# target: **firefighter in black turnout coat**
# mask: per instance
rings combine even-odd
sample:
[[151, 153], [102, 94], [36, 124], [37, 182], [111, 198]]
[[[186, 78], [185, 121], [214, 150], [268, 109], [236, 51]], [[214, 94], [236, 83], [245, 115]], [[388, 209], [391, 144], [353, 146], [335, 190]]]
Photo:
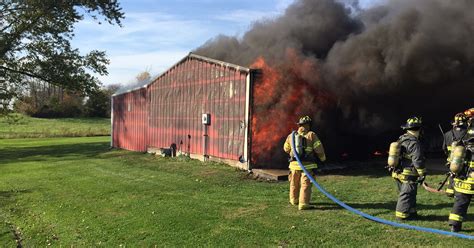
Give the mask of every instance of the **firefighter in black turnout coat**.
[[466, 217], [467, 213], [474, 191], [474, 127], [471, 126], [468, 131], [463, 141], [464, 146], [458, 146], [453, 149], [453, 154], [450, 169], [454, 176], [454, 181], [455, 201], [451, 212], [449, 216], [449, 224], [451, 227], [451, 231], [458, 232], [462, 229], [462, 223]]
[[[449, 167], [449, 162], [451, 155], [452, 150], [454, 145], [455, 147], [457, 144], [461, 145], [467, 133], [468, 118], [464, 113], [460, 113], [455, 115], [454, 120], [452, 124], [453, 128], [449, 131], [444, 134], [444, 138], [443, 149], [448, 157], [447, 167]], [[454, 195], [454, 187], [453, 185], [454, 181], [454, 177], [450, 175], [448, 185], [446, 190], [446, 194], [451, 197], [455, 196]]]
[[418, 117], [414, 117], [407, 120], [407, 123], [401, 128], [407, 132], [401, 136], [398, 141], [393, 143], [398, 144], [399, 159], [395, 165], [391, 168], [392, 176], [396, 181], [399, 192], [398, 201], [396, 207], [396, 219], [403, 220], [416, 218], [417, 214], [416, 205], [416, 200], [418, 184], [423, 182], [426, 176], [425, 159], [422, 146], [420, 140], [420, 134], [422, 127], [422, 120]]

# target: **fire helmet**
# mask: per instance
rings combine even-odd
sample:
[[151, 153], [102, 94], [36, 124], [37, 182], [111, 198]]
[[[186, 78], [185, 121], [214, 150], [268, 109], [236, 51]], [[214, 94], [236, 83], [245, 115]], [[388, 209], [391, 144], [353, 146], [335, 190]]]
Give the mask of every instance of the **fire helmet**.
[[311, 117], [307, 116], [302, 116], [304, 117], [301, 117], [297, 123], [298, 125], [311, 124], [312, 122], [312, 121]]
[[463, 113], [459, 113], [455, 115], [454, 120], [452, 123], [453, 126], [462, 126], [466, 125], [468, 121], [468, 117]]
[[463, 113], [468, 117], [466, 118], [473, 118], [474, 116], [474, 108], [471, 108], [467, 110]]
[[474, 143], [474, 128], [470, 128], [468, 131], [466, 136], [464, 140], [468, 143]]
[[466, 110], [464, 113], [468, 119], [468, 124], [471, 128], [472, 127], [474, 126], [474, 108], [469, 108], [471, 109]]
[[405, 130], [409, 130], [418, 129], [422, 127], [422, 118], [420, 117], [410, 117], [406, 122], [406, 124], [401, 126], [402, 129]]

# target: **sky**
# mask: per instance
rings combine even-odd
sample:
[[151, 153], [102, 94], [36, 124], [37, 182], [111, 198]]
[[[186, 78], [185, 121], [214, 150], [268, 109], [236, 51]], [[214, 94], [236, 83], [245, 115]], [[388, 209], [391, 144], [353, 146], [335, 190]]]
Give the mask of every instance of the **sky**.
[[[125, 85], [134, 83], [135, 78], [139, 73], [147, 71], [154, 76], [166, 70], [194, 49], [220, 34], [235, 36], [241, 36], [258, 20], [278, 17], [295, 0], [123, 0], [119, 1], [125, 14], [122, 27], [105, 23], [99, 25], [87, 17], [75, 26], [75, 35], [72, 44], [84, 53], [93, 50], [105, 50], [111, 63], [108, 67], [109, 75], [105, 76], [97, 76], [104, 85], [115, 84]], [[360, 6], [367, 7], [381, 0], [360, 0]]]

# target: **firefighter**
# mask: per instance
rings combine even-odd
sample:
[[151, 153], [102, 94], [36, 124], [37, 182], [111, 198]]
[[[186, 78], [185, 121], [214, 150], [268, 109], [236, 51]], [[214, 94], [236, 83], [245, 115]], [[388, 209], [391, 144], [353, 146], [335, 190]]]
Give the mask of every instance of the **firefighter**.
[[[451, 154], [453, 148], [452, 146], [453, 142], [461, 144], [467, 132], [468, 120], [467, 116], [463, 113], [456, 114], [452, 123], [453, 128], [449, 131], [444, 134], [444, 138], [443, 149], [448, 157], [447, 165], [449, 169], [449, 162]], [[451, 197], [455, 196], [454, 195], [453, 182], [453, 177], [450, 175], [446, 192], [446, 194]]]
[[400, 161], [394, 169], [392, 169], [392, 177], [395, 179], [399, 193], [398, 201], [396, 207], [396, 218], [399, 220], [413, 219], [417, 217], [416, 203], [416, 199], [418, 183], [422, 183], [426, 176], [425, 159], [422, 146], [420, 141], [420, 137], [422, 126], [422, 120], [418, 117], [413, 117], [407, 120], [406, 124], [400, 127], [407, 132], [401, 136], [398, 141], [400, 145]]
[[464, 153], [458, 153], [463, 155], [463, 159], [462, 159], [459, 167], [451, 167], [452, 172], [455, 174], [454, 183], [455, 197], [455, 201], [451, 212], [449, 216], [449, 224], [452, 232], [457, 232], [461, 231], [462, 227], [462, 223], [467, 214], [467, 211], [474, 193], [474, 155], [473, 157], [474, 149], [474, 127], [471, 127], [468, 132], [464, 140], [465, 148]]
[[[318, 158], [323, 163], [326, 159], [324, 149], [322, 144], [315, 132], [311, 131], [312, 120], [308, 115], [300, 118], [297, 123], [298, 127], [298, 131], [295, 135], [295, 149], [305, 168], [313, 173], [318, 166], [316, 162]], [[290, 172], [289, 176], [290, 188], [289, 196], [290, 200], [290, 204], [295, 206], [298, 205], [298, 210], [304, 210], [312, 208], [310, 205], [311, 191], [312, 185], [310, 179], [306, 176], [296, 160], [294, 156], [295, 150], [294, 152], [291, 145], [292, 139], [291, 133], [287, 138], [284, 144], [284, 151], [290, 155], [290, 162], [289, 166]]]
[[474, 126], [474, 108], [469, 108], [471, 109], [466, 110], [464, 113], [468, 119], [468, 126], [470, 127]]

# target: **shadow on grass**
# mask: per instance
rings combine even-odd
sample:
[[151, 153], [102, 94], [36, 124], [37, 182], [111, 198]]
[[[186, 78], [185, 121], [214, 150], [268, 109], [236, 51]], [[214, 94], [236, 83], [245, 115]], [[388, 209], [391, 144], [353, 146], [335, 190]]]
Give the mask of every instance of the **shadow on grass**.
[[105, 152], [109, 151], [109, 142], [91, 142], [89, 143], [70, 144], [60, 145], [41, 146], [35, 147], [12, 147], [0, 149], [0, 164], [5, 163], [19, 161], [40, 161], [49, 160], [52, 158], [64, 158], [69, 156], [88, 157], [93, 157]]
[[[379, 178], [391, 176], [391, 174], [387, 169], [380, 165], [368, 164], [364, 166], [357, 165], [359, 166], [346, 167], [348, 168], [342, 169], [332, 170], [325, 172], [319, 173], [322, 175], [330, 175], [353, 176], [359, 176], [371, 178]], [[429, 175], [445, 175], [446, 172], [438, 171], [429, 171]]]
[[30, 193], [34, 191], [27, 189], [23, 189], [21, 190], [14, 190], [4, 191], [0, 191], [0, 197], [7, 198], [11, 198], [17, 195], [25, 193]]
[[[386, 202], [363, 203], [356, 203], [346, 202], [346, 204], [356, 209], [363, 209], [386, 210], [394, 210], [396, 206], [397, 202], [395, 201], [390, 201]], [[315, 210], [339, 210], [343, 208], [335, 203], [328, 203], [312, 202], [311, 205], [315, 206]], [[443, 203], [434, 205], [436, 204], [431, 205], [421, 204], [417, 204], [417, 209], [421, 210], [425, 209], [426, 210], [434, 210], [448, 208], [452, 207], [453, 203]]]
[[[370, 214], [376, 217], [381, 214], [386, 214], [395, 211], [396, 202], [391, 201], [384, 203], [347, 203], [347, 205], [359, 210], [364, 211], [364, 209], [376, 209], [382, 211], [378, 213], [372, 213]], [[416, 225], [416, 221], [439, 222], [446, 222], [446, 227], [448, 224], [448, 215], [444, 215], [426, 214], [420, 213], [416, 219], [406, 223]], [[338, 205], [334, 203], [321, 203], [316, 202], [312, 203], [313, 209], [307, 211], [315, 211], [336, 210], [340, 210], [343, 208]], [[446, 204], [429, 205], [421, 204], [417, 204], [417, 208], [421, 213], [424, 210], [442, 209], [443, 208], [452, 207], [452, 203], [444, 203]], [[469, 213], [465, 220], [469, 221], [474, 221], [474, 215]], [[471, 233], [474, 232], [474, 229], [463, 229], [463, 232]]]

